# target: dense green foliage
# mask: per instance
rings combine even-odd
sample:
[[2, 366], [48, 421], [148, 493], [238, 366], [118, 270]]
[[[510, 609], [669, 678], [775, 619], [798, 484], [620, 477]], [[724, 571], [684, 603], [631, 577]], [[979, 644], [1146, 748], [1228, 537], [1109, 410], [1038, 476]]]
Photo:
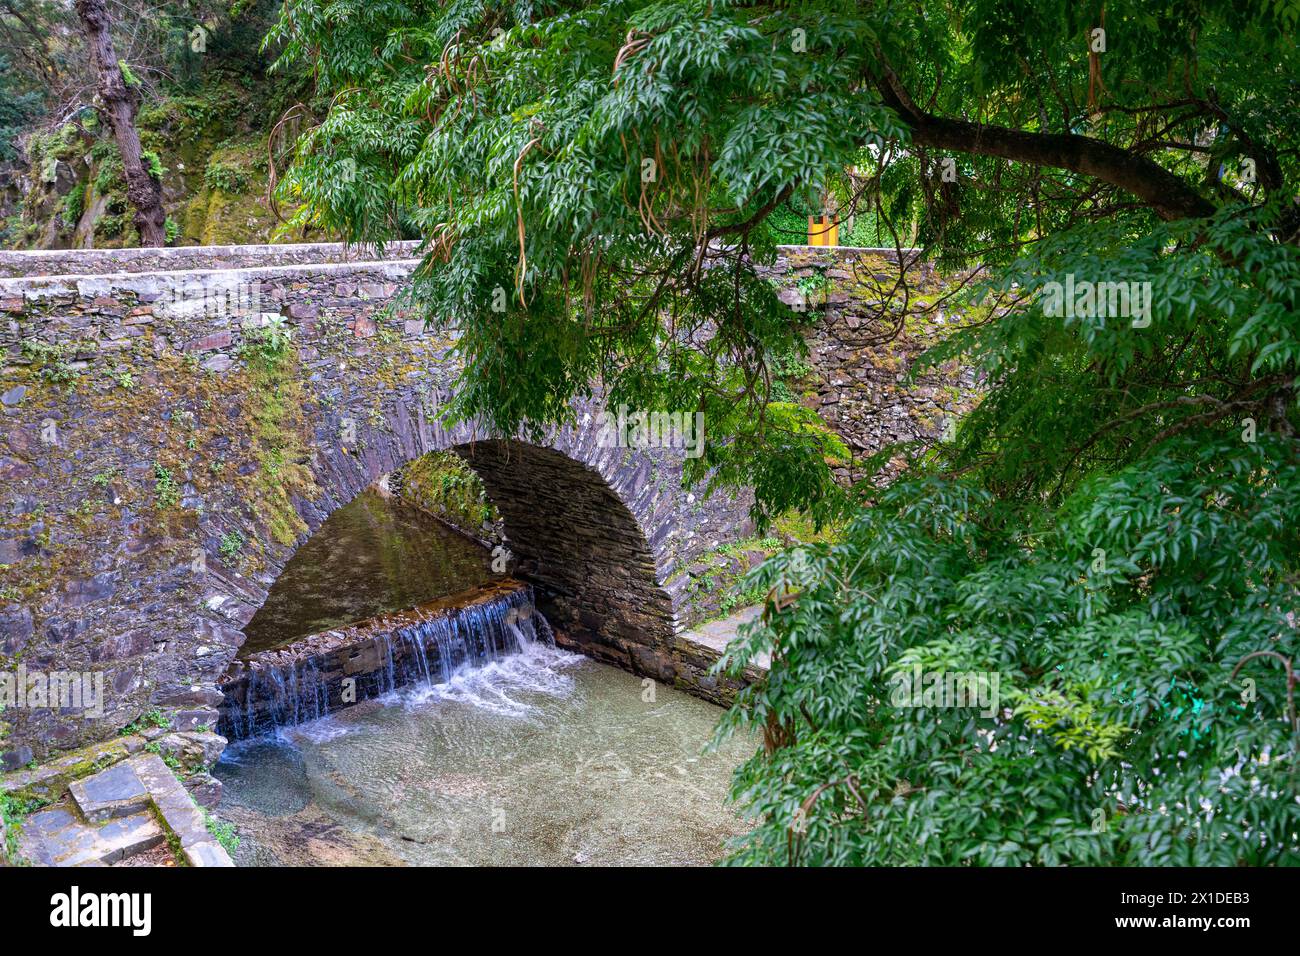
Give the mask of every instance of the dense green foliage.
[[[114, 38], [124, 74], [140, 100], [136, 122], [148, 172], [162, 182], [164, 207], [172, 222], [165, 235], [169, 243], [267, 241], [278, 223], [265, 202], [269, 136], [285, 111], [324, 111], [328, 103], [312, 103], [305, 76], [290, 71], [270, 80], [264, 74], [275, 52], [261, 50], [261, 41], [278, 9], [278, 0], [233, 3], [228, 0], [113, 0]], [[110, 129], [98, 108], [95, 76], [81, 24], [71, 4], [49, 0], [7, 0], [0, 4], [0, 243], [17, 248], [66, 246], [89, 242], [101, 246], [137, 244], [124, 169]]]
[[42, 111], [40, 93], [20, 88], [10, 67], [8, 57], [0, 52], [0, 162], [12, 160], [18, 156], [16, 139]]
[[488, 497], [481, 478], [462, 458], [452, 452], [431, 452], [405, 464], [393, 483], [401, 498], [436, 516], [467, 534], [481, 538], [492, 537], [493, 527], [501, 521], [497, 510]]
[[[1300, 520], [1296, 392], [1300, 363], [1300, 125], [1296, 5], [1114, 1], [1094, 10], [1061, 0], [762, 4], [698, 0], [545, 3], [289, 0], [272, 35], [285, 65], [307, 63], [334, 106], [304, 140], [283, 192], [306, 202], [301, 217], [361, 241], [420, 234], [429, 253], [411, 294], [433, 321], [456, 327], [467, 366], [459, 409], [508, 430], [564, 418], [570, 399], [599, 385], [631, 407], [703, 410], [709, 439], [700, 467], [755, 488], [761, 520], [795, 507], [847, 522], [842, 537], [780, 555], [757, 572], [768, 608], [730, 657], [733, 667], [771, 650], [771, 676], [744, 694], [726, 724], [763, 727], [766, 746], [739, 772], [734, 793], [758, 822], [735, 861], [822, 863], [1300, 863], [1293, 692]], [[909, 473], [884, 492], [870, 481], [842, 496], [823, 462], [832, 444], [814, 416], [773, 392], [773, 358], [800, 354], [804, 317], [781, 305], [753, 267], [771, 259], [781, 228], [829, 195], [900, 246], [914, 239], [949, 267], [983, 265], [971, 290], [972, 323], [935, 351], [980, 366], [990, 391], [948, 444], [907, 449]], [[1001, 696], [984, 708], [895, 699], [900, 677], [972, 673]], [[1151, 295], [1134, 313], [1054, 306], [1049, 283], [1133, 283]], [[898, 326], [896, 302], [879, 314], [882, 341]]]

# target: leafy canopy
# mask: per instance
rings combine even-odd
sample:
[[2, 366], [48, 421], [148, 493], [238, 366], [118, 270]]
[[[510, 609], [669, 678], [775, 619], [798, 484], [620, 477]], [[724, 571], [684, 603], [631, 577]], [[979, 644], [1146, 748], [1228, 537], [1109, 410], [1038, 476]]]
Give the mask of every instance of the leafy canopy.
[[[306, 63], [333, 107], [302, 139], [282, 188], [307, 221], [361, 242], [420, 236], [427, 254], [411, 293], [432, 320], [457, 330], [466, 371], [458, 409], [509, 431], [565, 418], [572, 399], [596, 387], [634, 407], [703, 410], [709, 437], [699, 474], [754, 487], [760, 520], [797, 507], [844, 521], [838, 541], [793, 549], [755, 572], [769, 603], [725, 662], [735, 668], [770, 650], [771, 676], [742, 695], [723, 728], [762, 727], [765, 746], [737, 775], [734, 792], [757, 824], [732, 857], [743, 863], [1296, 863], [1300, 855], [1293, 672], [1300, 516], [1296, 397], [1300, 344], [1296, 3], [943, 0], [776, 4], [681, 0], [546, 3], [288, 0], [271, 37], [284, 65]], [[800, 353], [805, 326], [760, 274], [788, 217], [829, 195], [900, 247], [914, 242], [969, 282], [968, 319], [928, 360], [956, 357], [983, 370], [989, 391], [949, 445], [882, 449], [909, 461], [905, 476], [884, 490], [869, 480], [843, 495], [825, 465], [833, 442], [809, 411], [773, 400], [774, 357]], [[915, 706], [894, 696], [900, 676], [918, 671], [996, 676], [1001, 699], [991, 708]], [[1150, 293], [1146, 317], [1052, 307], [1047, 284], [1121, 283]], [[898, 296], [880, 303], [880, 341], [898, 332]]]

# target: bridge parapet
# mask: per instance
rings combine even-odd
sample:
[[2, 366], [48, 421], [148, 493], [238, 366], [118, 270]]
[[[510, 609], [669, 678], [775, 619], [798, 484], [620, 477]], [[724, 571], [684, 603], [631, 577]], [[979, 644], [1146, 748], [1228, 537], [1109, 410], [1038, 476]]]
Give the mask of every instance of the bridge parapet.
[[332, 262], [355, 262], [410, 259], [420, 243], [407, 241], [388, 244], [382, 250], [370, 245], [350, 246], [340, 243], [268, 244], [225, 246], [186, 246], [143, 248], [0, 251], [0, 278], [69, 275], [94, 275], [172, 271], [213, 271], [277, 265], [313, 265]]

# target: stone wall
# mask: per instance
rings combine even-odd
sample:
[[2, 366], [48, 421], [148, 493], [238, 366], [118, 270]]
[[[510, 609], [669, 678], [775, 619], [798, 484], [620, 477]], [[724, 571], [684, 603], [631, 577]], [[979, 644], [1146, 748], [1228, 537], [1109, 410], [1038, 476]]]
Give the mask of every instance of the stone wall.
[[191, 271], [256, 268], [274, 265], [295, 265], [333, 262], [400, 261], [412, 257], [420, 243], [409, 241], [389, 244], [383, 250], [363, 245], [349, 247], [339, 243], [272, 244], [228, 246], [185, 246], [145, 248], [0, 251], [0, 278], [70, 275], [95, 275], [168, 271]]
[[[673, 681], [672, 636], [695, 620], [684, 593], [665, 585], [699, 553], [745, 532], [748, 503], [744, 496], [700, 496], [682, 489], [680, 451], [601, 448], [591, 406], [577, 408], [575, 425], [551, 431], [541, 444], [491, 438], [468, 425], [446, 428], [438, 419], [455, 377], [447, 341], [387, 304], [409, 271], [410, 263], [334, 263], [201, 273], [154, 273], [0, 280], [0, 347], [5, 361], [0, 398], [0, 652], [8, 669], [101, 673], [106, 681], [106, 711], [94, 720], [45, 708], [11, 709], [2, 715], [7, 765], [111, 735], [141, 714], [161, 708], [180, 729], [215, 725], [218, 681], [242, 641], [242, 632], [291, 554], [327, 516], [379, 477], [432, 450], [455, 450], [470, 462], [503, 512], [514, 571], [535, 584], [540, 604], [566, 640], [602, 658]], [[292, 346], [273, 356], [263, 333], [246, 329], [238, 315], [216, 313], [212, 303], [246, 303], [252, 289], [257, 316], [276, 315], [293, 334]]]
[[[929, 263], [916, 262], [908, 268], [910, 293], [903, 316], [904, 301], [894, 288], [899, 276], [898, 250], [785, 247], [769, 274], [782, 289], [781, 299], [792, 304], [805, 295], [812, 318], [806, 337], [810, 352], [807, 364], [788, 384], [796, 399], [815, 411], [848, 446], [853, 461], [836, 468], [837, 477], [846, 482], [862, 477], [859, 462], [890, 444], [938, 440], [946, 420], [955, 419], [969, 411], [979, 392], [974, 372], [952, 361], [912, 378], [913, 367], [920, 354], [966, 318], [946, 297], [953, 285]], [[885, 301], [884, 316], [899, 315], [901, 328], [887, 343], [870, 342], [889, 327], [877, 313]], [[913, 263], [917, 250], [902, 250], [906, 262]], [[887, 476], [898, 472], [897, 460], [884, 470]]]
[[[468, 424], [446, 428], [438, 418], [454, 387], [451, 341], [388, 305], [412, 268], [411, 260], [357, 261], [342, 246], [274, 246], [6, 254], [0, 268], [26, 256], [28, 278], [0, 282], [0, 669], [95, 671], [106, 679], [106, 711], [93, 719], [48, 708], [12, 709], [0, 715], [0, 752], [7, 767], [110, 735], [148, 711], [163, 710], [180, 730], [215, 724], [219, 680], [243, 639], [242, 631], [294, 550], [334, 511], [375, 480], [430, 450], [455, 450], [477, 471], [504, 518], [513, 572], [532, 583], [559, 639], [607, 661], [671, 682], [692, 684], [703, 664], [686, 658], [675, 636], [710, 611], [693, 603], [693, 575], [719, 547], [748, 536], [748, 496], [683, 490], [680, 451], [603, 448], [597, 440], [595, 403], [575, 408], [575, 422], [535, 443], [486, 435]], [[845, 346], [840, 326], [867, 307], [861, 274], [897, 270], [881, 251], [785, 249], [772, 274], [790, 293], [802, 279], [831, 284], [809, 315], [810, 361], [790, 385], [838, 431], [859, 458], [887, 441], [934, 437], [944, 415], [962, 410], [969, 380], [952, 368], [923, 378], [915, 391], [904, 381], [910, 362], [937, 330], [909, 327], [897, 342], [875, 349]], [[241, 308], [259, 322], [270, 316], [293, 334], [291, 346], [276, 352], [273, 332], [245, 326]]]
[[[889, 328], [883, 318], [903, 312], [903, 297], [897, 293], [900, 250], [838, 247], [784, 246], [767, 274], [778, 287], [781, 300], [803, 310], [808, 355], [777, 379], [778, 398], [800, 402], [816, 412], [847, 447], [851, 458], [832, 467], [844, 485], [864, 478], [863, 460], [890, 445], [921, 447], [940, 440], [945, 421], [960, 418], [978, 400], [979, 390], [973, 372], [953, 361], [913, 376], [915, 363], [923, 351], [968, 318], [948, 298], [954, 284], [916, 256], [918, 250], [901, 250], [908, 267], [909, 295], [898, 333], [887, 342], [870, 344], [864, 340]], [[705, 552], [681, 576], [694, 612], [702, 619], [724, 616], [760, 597], [744, 588], [745, 574], [792, 537], [779, 521], [776, 534]], [[885, 465], [877, 480], [885, 482], [900, 472], [904, 462], [901, 450]]]

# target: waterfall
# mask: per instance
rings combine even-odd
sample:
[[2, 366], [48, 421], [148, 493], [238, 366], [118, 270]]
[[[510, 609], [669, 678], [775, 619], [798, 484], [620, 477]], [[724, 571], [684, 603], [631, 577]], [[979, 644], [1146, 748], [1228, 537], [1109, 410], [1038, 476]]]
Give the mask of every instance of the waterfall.
[[519, 652], [536, 642], [554, 647], [554, 636], [548, 623], [535, 606], [531, 587], [512, 583], [477, 590], [454, 599], [444, 599], [404, 612], [302, 639], [284, 648], [260, 653], [239, 664], [221, 688], [224, 694], [217, 731], [231, 740], [244, 739], [316, 719], [349, 706], [411, 684], [443, 684], [464, 668], [477, 668]]

